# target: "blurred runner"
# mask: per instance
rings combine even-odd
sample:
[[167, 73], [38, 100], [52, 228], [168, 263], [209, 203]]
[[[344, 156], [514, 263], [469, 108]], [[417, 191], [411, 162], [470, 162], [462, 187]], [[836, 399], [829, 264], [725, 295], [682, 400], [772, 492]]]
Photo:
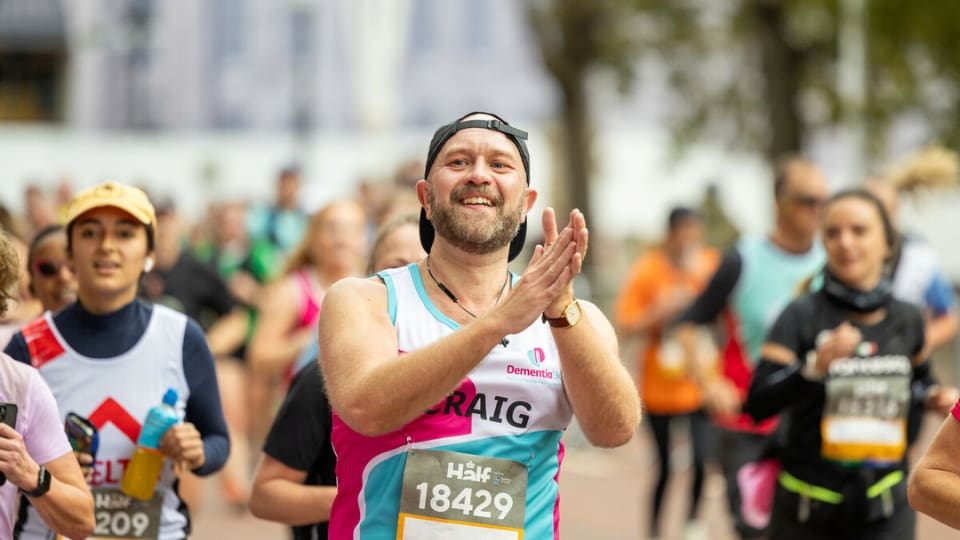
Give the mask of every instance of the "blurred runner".
[[[336, 494], [335, 455], [330, 441], [331, 427], [330, 407], [324, 389], [314, 347], [312, 361], [299, 370], [270, 430], [256, 472], [250, 504], [251, 513], [260, 518], [290, 524], [294, 540], [326, 540], [331, 505]], [[372, 272], [416, 262], [426, 255], [420, 244], [417, 214], [410, 214], [391, 220], [381, 228], [375, 240], [369, 266]]]
[[29, 291], [41, 303], [45, 311], [58, 312], [76, 300], [76, 279], [70, 267], [66, 250], [67, 239], [65, 229], [62, 225], [51, 225], [38, 232], [31, 242], [28, 249], [27, 266], [29, 273]]
[[[775, 428], [775, 420], [758, 423], [740, 411], [762, 343], [770, 326], [783, 308], [797, 292], [801, 282], [822, 268], [824, 257], [822, 247], [814, 241], [819, 225], [820, 210], [828, 195], [825, 178], [814, 164], [802, 158], [792, 157], [776, 163], [774, 179], [774, 195], [776, 206], [775, 228], [767, 237], [744, 236], [728, 251], [704, 291], [679, 318], [678, 337], [704, 394], [705, 403], [718, 427], [718, 456], [726, 483], [728, 503], [737, 533], [743, 538], [760, 538], [764, 532], [748, 524], [742, 513], [737, 474], [743, 465], [758, 458], [767, 445], [769, 436]], [[698, 362], [696, 325], [705, 325], [721, 319], [727, 336], [721, 351], [722, 362], [719, 371], [715, 364]]]
[[[617, 323], [622, 336], [647, 338], [639, 359], [641, 383], [640, 395], [656, 446], [659, 463], [659, 473], [651, 501], [649, 528], [651, 538], [659, 538], [662, 530], [661, 511], [671, 470], [671, 425], [679, 422], [689, 427], [694, 477], [687, 513], [688, 536], [695, 536], [702, 527], [696, 520], [704, 482], [704, 469], [709, 423], [702, 409], [703, 402], [701, 392], [685, 362], [683, 352], [667, 326], [700, 292], [718, 265], [719, 255], [717, 250], [702, 246], [703, 230], [699, 216], [687, 207], [676, 207], [669, 212], [666, 237], [661, 245], [647, 251], [634, 265], [617, 300]], [[716, 347], [708, 347], [707, 353], [716, 356]]]
[[[909, 414], [913, 383], [930, 384], [923, 318], [915, 306], [894, 298], [886, 266], [896, 249], [896, 232], [880, 201], [862, 189], [838, 193], [824, 206], [822, 236], [828, 262], [812, 291], [791, 302], [778, 318], [760, 352], [760, 359], [743, 410], [759, 420], [785, 412], [785, 438], [778, 454], [780, 467], [769, 530], [770, 539], [799, 540], [855, 539], [906, 540], [914, 538], [916, 517], [906, 500], [906, 482]], [[946, 413], [958, 395], [931, 388], [925, 405]]]

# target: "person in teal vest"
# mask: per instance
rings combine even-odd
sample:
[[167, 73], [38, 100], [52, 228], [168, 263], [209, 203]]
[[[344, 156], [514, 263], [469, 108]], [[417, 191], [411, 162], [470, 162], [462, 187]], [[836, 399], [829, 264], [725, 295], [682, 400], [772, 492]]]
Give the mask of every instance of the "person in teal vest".
[[[726, 481], [728, 501], [737, 532], [743, 539], [763, 536], [763, 531], [745, 521], [741, 511], [741, 498], [737, 483], [737, 472], [746, 463], [759, 457], [776, 425], [775, 417], [759, 423], [739, 411], [747, 392], [760, 347], [770, 327], [781, 311], [798, 292], [800, 283], [822, 268], [825, 258], [822, 247], [815, 242], [821, 209], [828, 196], [828, 187], [824, 176], [818, 167], [804, 158], [791, 156], [776, 163], [774, 180], [775, 222], [773, 230], [766, 236], [743, 236], [732, 249], [727, 251], [705, 290], [676, 321], [678, 337], [684, 349], [688, 367], [703, 388], [705, 404], [718, 428], [717, 439], [718, 458]], [[720, 364], [705, 365], [697, 361], [696, 326], [719, 322], [725, 331], [725, 343], [721, 344]]]

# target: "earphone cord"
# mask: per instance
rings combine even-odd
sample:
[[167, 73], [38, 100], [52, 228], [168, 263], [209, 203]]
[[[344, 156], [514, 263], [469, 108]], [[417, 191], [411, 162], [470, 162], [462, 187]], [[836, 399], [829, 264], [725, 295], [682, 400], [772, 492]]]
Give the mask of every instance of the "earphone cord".
[[[448, 288], [434, 276], [430, 264], [430, 256], [428, 255], [426, 259], [426, 266], [429, 277], [448, 298], [463, 311], [474, 319], [478, 318], [476, 314], [469, 310], [461, 304], [451, 290]], [[507, 286], [510, 280], [510, 272], [507, 270], [504, 282], [499, 292], [494, 305], [498, 305]], [[505, 337], [501, 340], [501, 344], [505, 347], [509, 344], [509, 340]]]

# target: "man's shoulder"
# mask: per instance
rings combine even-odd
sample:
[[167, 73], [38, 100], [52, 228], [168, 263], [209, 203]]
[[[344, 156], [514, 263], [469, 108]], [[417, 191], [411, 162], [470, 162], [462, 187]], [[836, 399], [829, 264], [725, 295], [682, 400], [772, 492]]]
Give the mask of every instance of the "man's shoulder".
[[343, 278], [334, 283], [327, 291], [324, 298], [324, 310], [330, 302], [349, 301], [355, 301], [363, 299], [370, 300], [374, 300], [380, 298], [385, 298], [387, 293], [387, 287], [383, 279], [376, 275], [366, 277], [351, 277]]

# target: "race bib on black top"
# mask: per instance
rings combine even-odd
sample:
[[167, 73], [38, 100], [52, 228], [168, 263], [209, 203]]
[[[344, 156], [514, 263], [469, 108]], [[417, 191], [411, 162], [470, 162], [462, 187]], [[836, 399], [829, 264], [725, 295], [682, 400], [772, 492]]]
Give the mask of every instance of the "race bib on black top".
[[841, 359], [831, 364], [828, 376], [825, 382], [826, 400], [821, 425], [822, 444], [821, 455], [827, 459], [844, 462], [857, 462], [896, 463], [902, 459], [906, 448], [906, 427], [910, 398], [911, 362], [904, 356], [877, 356], [873, 357]]

